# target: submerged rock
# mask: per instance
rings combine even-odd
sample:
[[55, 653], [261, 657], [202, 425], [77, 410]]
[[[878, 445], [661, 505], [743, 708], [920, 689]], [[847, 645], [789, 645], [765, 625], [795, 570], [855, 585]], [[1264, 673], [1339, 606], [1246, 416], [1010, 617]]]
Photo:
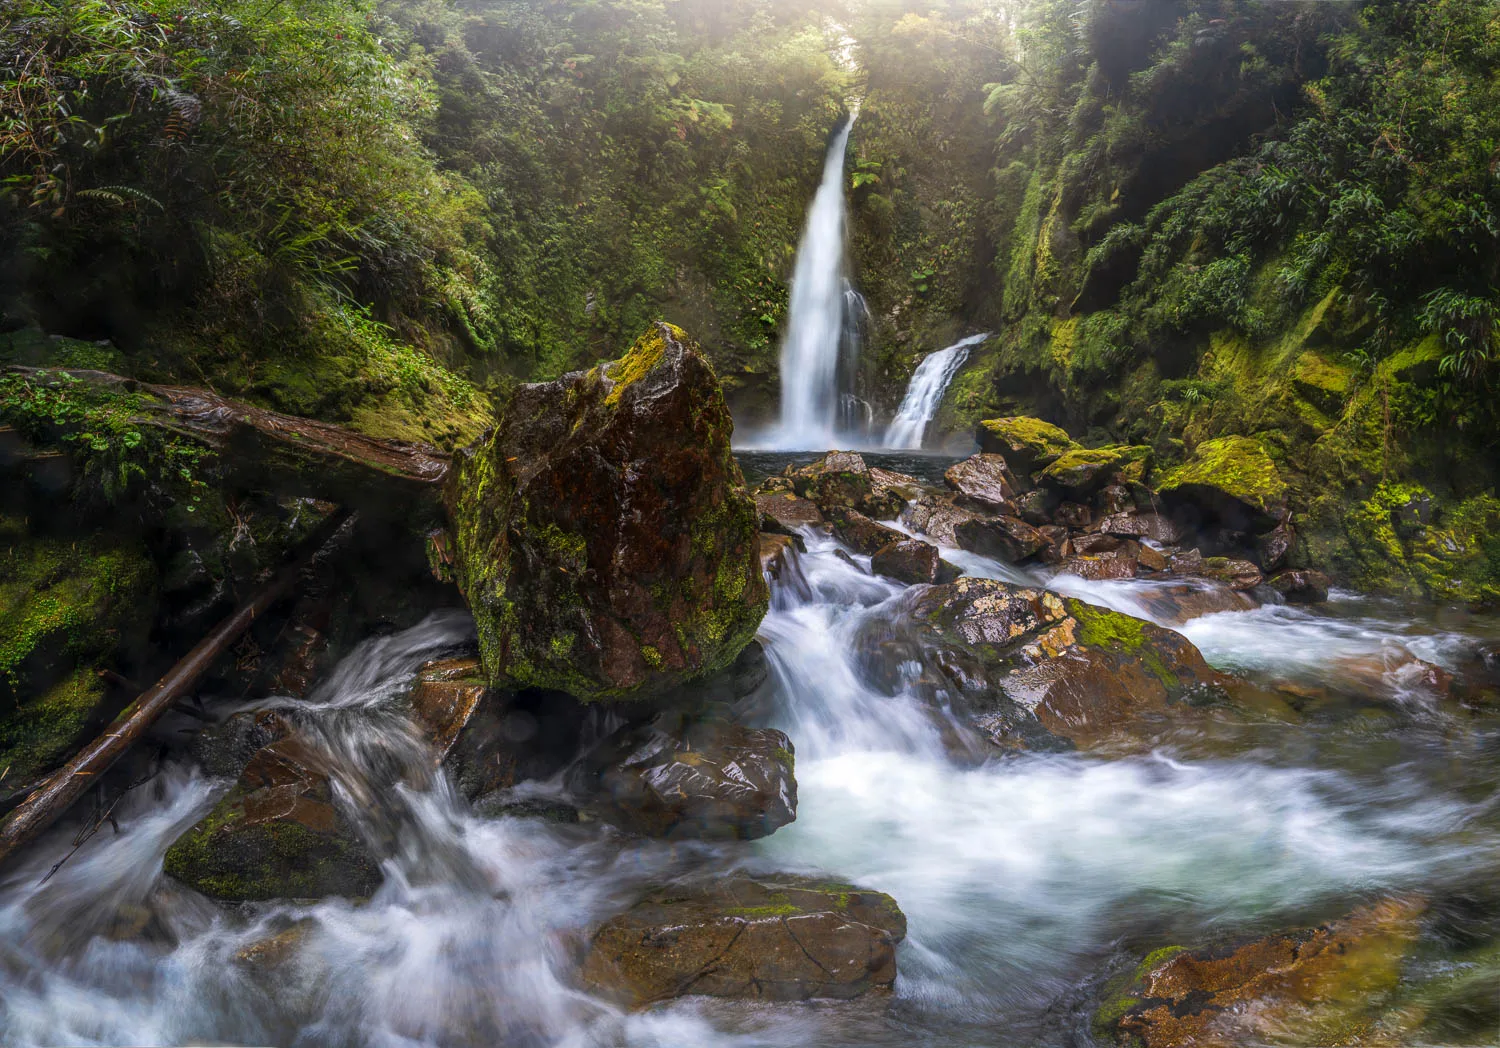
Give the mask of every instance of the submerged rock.
[[647, 724], [622, 728], [587, 759], [598, 770], [595, 782], [582, 784], [583, 791], [596, 797], [598, 816], [627, 831], [664, 838], [753, 839], [765, 836], [796, 819], [795, 759], [790, 739], [778, 730], [749, 728], [718, 718], [689, 719], [669, 710]]
[[731, 422], [715, 374], [681, 330], [658, 322], [620, 360], [515, 391], [494, 431], [458, 454], [447, 494], [455, 530], [455, 572], [477, 621], [482, 659], [491, 682], [567, 691], [586, 701], [637, 697], [722, 669], [750, 642], [767, 608], [768, 593], [759, 562], [758, 515], [730, 449]]
[[1296, 569], [1281, 572], [1267, 580], [1267, 584], [1289, 603], [1321, 603], [1328, 599], [1331, 581], [1326, 575], [1317, 571]]
[[1393, 898], [1356, 910], [1342, 919], [1320, 927], [1267, 937], [1232, 947], [1187, 951], [1173, 946], [1153, 953], [1103, 1003], [1095, 1018], [1096, 1031], [1120, 1044], [1156, 1048], [1184, 1048], [1195, 1045], [1279, 1043], [1293, 1030], [1298, 1044], [1358, 1044], [1381, 1032], [1381, 1017], [1393, 1001], [1401, 980], [1404, 959], [1417, 938], [1424, 906], [1420, 900]]
[[982, 451], [997, 453], [1004, 457], [1016, 474], [1025, 476], [1050, 464], [1066, 452], [1079, 447], [1063, 429], [1039, 419], [1028, 417], [1008, 417], [979, 422], [976, 432], [976, 439]]
[[1224, 582], [1205, 578], [1166, 582], [1142, 588], [1134, 594], [1155, 620], [1179, 625], [1204, 615], [1226, 612], [1251, 610], [1258, 606], [1254, 599]]
[[324, 897], [330, 895], [357, 897], [370, 894], [382, 882], [379, 867], [333, 803], [332, 788], [323, 756], [283, 723], [271, 729], [285, 734], [255, 753], [231, 790], [205, 818], [167, 849], [164, 872], [186, 885], [213, 898], [229, 901]]
[[674, 886], [652, 893], [603, 925], [594, 937], [581, 974], [586, 987], [632, 1008], [692, 994], [766, 1001], [795, 1001], [819, 998], [850, 999], [872, 991], [888, 991], [896, 978], [896, 945], [905, 937], [906, 921], [894, 899], [885, 894], [800, 876], [736, 877], [703, 889]]
[[999, 748], [1088, 746], [1120, 731], [1132, 732], [1144, 718], [1158, 716], [1172, 704], [1217, 695], [1223, 680], [1184, 636], [1145, 621], [1048, 592], [986, 579], [962, 578], [949, 585], [933, 587], [916, 595], [910, 607], [912, 620], [937, 666], [957, 689], [969, 721]]

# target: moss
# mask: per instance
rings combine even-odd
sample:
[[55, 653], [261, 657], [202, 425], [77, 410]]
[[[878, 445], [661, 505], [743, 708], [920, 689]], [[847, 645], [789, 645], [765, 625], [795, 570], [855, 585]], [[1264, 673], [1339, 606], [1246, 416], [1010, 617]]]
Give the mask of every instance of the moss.
[[731, 908], [723, 911], [726, 916], [739, 916], [753, 918], [762, 918], [790, 916], [803, 912], [800, 908], [789, 903], [784, 904]]
[[624, 357], [603, 366], [603, 372], [614, 384], [604, 401], [606, 407], [613, 407], [617, 405], [626, 388], [645, 377], [660, 364], [665, 354], [667, 335], [680, 342], [687, 338], [684, 332], [672, 325], [665, 325], [668, 331], [664, 334], [658, 326], [653, 325], [634, 344]]
[[9, 770], [7, 777], [12, 783], [24, 783], [62, 763], [74, 747], [82, 741], [99, 716], [105, 696], [105, 689], [94, 670], [85, 667], [77, 670], [35, 698], [25, 701], [0, 721], [0, 770]]
[[1079, 624], [1077, 640], [1084, 645], [1127, 654], [1140, 660], [1152, 674], [1170, 691], [1181, 689], [1181, 680], [1167, 668], [1156, 650], [1148, 630], [1152, 628], [1150, 623], [1119, 612], [1095, 606], [1073, 598], [1064, 601], [1067, 611]]
[[1077, 488], [1086, 486], [1096, 480], [1101, 474], [1113, 472], [1133, 459], [1129, 450], [1117, 447], [1096, 448], [1098, 449], [1075, 448], [1065, 452], [1042, 471], [1040, 475], [1041, 481], [1066, 488]]
[[1287, 486], [1263, 445], [1255, 439], [1241, 436], [1228, 436], [1200, 443], [1187, 463], [1170, 473], [1158, 489], [1164, 494], [1190, 487], [1204, 487], [1219, 491], [1262, 513], [1271, 514], [1286, 497]]
[[1002, 446], [1030, 451], [1038, 464], [1043, 464], [1079, 446], [1062, 428], [1037, 418], [1018, 416], [981, 421], [980, 427]]

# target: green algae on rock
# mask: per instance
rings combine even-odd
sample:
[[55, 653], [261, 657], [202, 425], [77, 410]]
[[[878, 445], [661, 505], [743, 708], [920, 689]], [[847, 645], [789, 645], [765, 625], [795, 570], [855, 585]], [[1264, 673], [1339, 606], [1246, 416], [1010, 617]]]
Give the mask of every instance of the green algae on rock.
[[1016, 474], [1023, 476], [1050, 464], [1066, 452], [1079, 447], [1066, 431], [1055, 425], [1033, 417], [1008, 417], [981, 421], [976, 431], [976, 439], [982, 451], [1002, 454]]
[[769, 593], [759, 564], [758, 515], [729, 446], [733, 426], [713, 371], [682, 330], [658, 321], [623, 359], [515, 390], [495, 430], [457, 454], [446, 494], [453, 528], [456, 578], [477, 620], [481, 655], [490, 682], [566, 691], [586, 701], [643, 697], [725, 668], [752, 638], [768, 606]]
[[1230, 526], [1243, 530], [1266, 530], [1284, 513], [1287, 487], [1274, 462], [1258, 440], [1242, 436], [1228, 436], [1200, 443], [1189, 461], [1166, 476], [1158, 491], [1168, 501], [1198, 504]]

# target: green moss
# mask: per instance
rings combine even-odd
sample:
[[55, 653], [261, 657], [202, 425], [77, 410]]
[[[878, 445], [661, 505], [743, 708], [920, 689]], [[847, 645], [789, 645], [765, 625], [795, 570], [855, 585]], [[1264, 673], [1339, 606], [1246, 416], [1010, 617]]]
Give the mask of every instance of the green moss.
[[1078, 623], [1077, 639], [1084, 645], [1127, 654], [1138, 659], [1172, 692], [1181, 688], [1181, 680], [1167, 668], [1156, 650], [1148, 631], [1152, 624], [1122, 613], [1095, 606], [1073, 598], [1067, 598], [1064, 602], [1067, 611]]
[[752, 918], [763, 918], [789, 916], [803, 912], [800, 908], [789, 903], [785, 904], [730, 908], [723, 911], [726, 916], [740, 916]]
[[607, 408], [617, 405], [626, 388], [645, 377], [660, 364], [665, 354], [668, 335], [679, 342], [687, 338], [684, 332], [672, 325], [665, 325], [668, 334], [663, 333], [656, 325], [652, 325], [635, 343], [624, 357], [603, 366], [604, 373], [614, 384], [604, 401]]
[[1017, 416], [982, 421], [979, 425], [1001, 446], [1028, 450], [1039, 464], [1043, 464], [1079, 446], [1062, 428], [1037, 418]]
[[1039, 478], [1042, 482], [1065, 488], [1082, 488], [1094, 482], [1102, 475], [1113, 472], [1132, 460], [1132, 450], [1118, 447], [1106, 447], [1093, 449], [1075, 448], [1064, 453], [1042, 471]]
[[1163, 494], [1191, 486], [1211, 488], [1222, 492], [1262, 513], [1272, 513], [1286, 496], [1287, 486], [1263, 445], [1255, 439], [1241, 436], [1228, 436], [1200, 443], [1187, 463], [1168, 474], [1159, 489]]

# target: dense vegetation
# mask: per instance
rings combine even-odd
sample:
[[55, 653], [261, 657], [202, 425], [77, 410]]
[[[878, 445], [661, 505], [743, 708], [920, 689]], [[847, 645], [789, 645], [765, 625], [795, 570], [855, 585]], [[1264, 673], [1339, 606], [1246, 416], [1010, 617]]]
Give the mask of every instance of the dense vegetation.
[[[685, 325], [709, 347], [742, 419], [774, 405], [776, 352], [796, 238], [830, 130], [858, 102], [849, 168], [854, 265], [876, 322], [861, 381], [878, 408], [890, 410], [921, 355], [972, 329], [997, 332], [956, 382], [941, 421], [953, 433], [995, 413], [1042, 413], [1089, 437], [1152, 444], [1167, 461], [1226, 431], [1258, 435], [1292, 476], [1295, 505], [1328, 532], [1350, 502], [1436, 500], [1439, 518], [1490, 519], [1475, 499], [1492, 487], [1497, 300], [1500, 6], [1490, 0], [1324, 3], [911, 0], [851, 0], [814, 9], [784, 0], [522, 0], [324, 0], [294, 4], [247, 0], [15, 0], [0, 17], [0, 274], [4, 323], [111, 342], [92, 362], [142, 376], [185, 379], [381, 433], [455, 443], [484, 424], [490, 389], [616, 354], [657, 314]], [[1322, 557], [1343, 557], [1374, 586], [1406, 583], [1337, 537]], [[1473, 567], [1459, 591], [1492, 588], [1495, 569]]]

